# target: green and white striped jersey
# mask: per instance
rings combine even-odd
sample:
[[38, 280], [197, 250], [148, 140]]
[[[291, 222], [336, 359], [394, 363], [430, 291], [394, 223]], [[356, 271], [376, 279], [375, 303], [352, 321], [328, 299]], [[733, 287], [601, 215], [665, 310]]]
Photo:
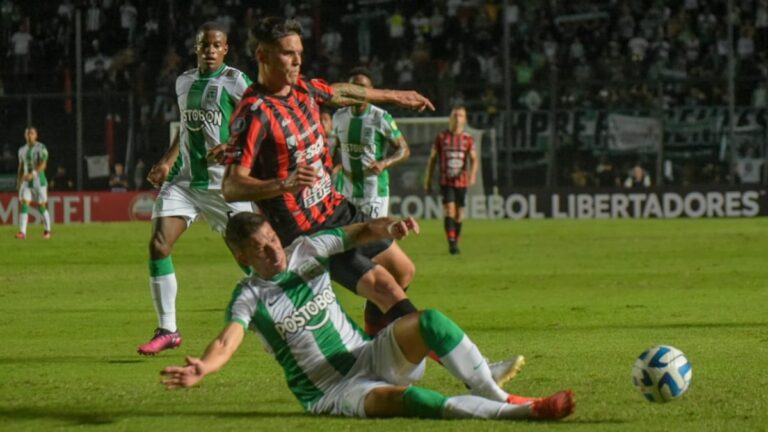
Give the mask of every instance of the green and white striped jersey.
[[347, 238], [342, 228], [317, 232], [310, 236], [301, 236], [285, 249], [288, 268], [268, 281], [255, 276], [242, 280], [235, 289], [227, 311], [227, 321], [237, 322], [257, 333], [266, 347], [275, 357], [283, 369], [289, 388], [306, 410], [348, 374], [356, 361], [359, 352], [369, 340], [368, 336], [356, 325], [340, 306], [332, 289], [328, 268], [330, 255], [343, 251]]
[[351, 198], [382, 197], [389, 197], [389, 173], [387, 169], [378, 176], [366, 168], [374, 161], [383, 160], [386, 156], [388, 142], [398, 140], [402, 135], [391, 115], [381, 108], [368, 104], [365, 112], [359, 116], [354, 114], [351, 107], [340, 109], [333, 115], [333, 128], [336, 144], [335, 151], [340, 152], [344, 176], [339, 191], [344, 195]]
[[241, 99], [243, 94], [252, 81], [243, 72], [223, 64], [217, 71], [209, 74], [203, 74], [197, 69], [187, 70], [176, 79], [176, 91], [180, 115], [180, 153], [170, 173], [167, 181], [197, 189], [220, 189], [225, 166], [215, 163], [209, 165], [205, 157], [207, 151], [219, 144], [224, 143], [230, 138], [229, 124], [231, 116]]
[[[26, 144], [21, 147], [18, 152], [19, 163], [23, 166], [23, 175], [33, 172], [40, 163], [48, 160], [48, 152], [46, 146], [40, 142], [36, 142], [36, 144], [32, 146]], [[47, 187], [47, 180], [44, 170], [34, 179], [29, 181], [27, 185], [30, 187]]]

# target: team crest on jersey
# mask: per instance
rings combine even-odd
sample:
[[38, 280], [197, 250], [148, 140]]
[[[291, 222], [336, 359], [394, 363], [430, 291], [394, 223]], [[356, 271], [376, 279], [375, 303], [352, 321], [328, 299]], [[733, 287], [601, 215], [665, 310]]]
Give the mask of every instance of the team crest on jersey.
[[297, 272], [303, 280], [308, 281], [317, 277], [321, 275], [325, 272], [325, 267], [316, 260], [309, 260], [303, 264], [298, 268]]
[[240, 133], [241, 132], [245, 129], [246, 122], [244, 118], [240, 117], [237, 117], [233, 122], [230, 129], [231, 135], [235, 135]]
[[375, 132], [375, 128], [370, 126], [366, 126], [362, 128], [362, 141], [367, 142], [372, 142], [374, 138]]
[[217, 102], [219, 90], [219, 86], [212, 85], [207, 88], [201, 104], [202, 107], [213, 110], [217, 108], [218, 106]]

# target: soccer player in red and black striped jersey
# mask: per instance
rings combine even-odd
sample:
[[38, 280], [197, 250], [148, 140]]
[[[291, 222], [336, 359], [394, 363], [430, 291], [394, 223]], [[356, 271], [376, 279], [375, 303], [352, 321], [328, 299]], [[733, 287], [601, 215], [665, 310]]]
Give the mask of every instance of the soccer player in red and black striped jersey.
[[[261, 19], [253, 29], [255, 57], [258, 63], [258, 80], [247, 90], [235, 112], [231, 125], [230, 147], [225, 162], [227, 166], [223, 183], [223, 194], [227, 201], [255, 201], [274, 228], [283, 245], [288, 246], [299, 236], [364, 220], [365, 216], [334, 189], [330, 175], [332, 163], [326, 143], [326, 132], [320, 123], [320, 105], [347, 106], [366, 102], [395, 104], [420, 111], [434, 108], [430, 101], [417, 92], [371, 89], [347, 83], [328, 84], [320, 79], [307, 80], [300, 75], [303, 50], [300, 25], [296, 21], [275, 17]], [[388, 322], [416, 310], [403, 291], [413, 279], [415, 266], [395, 242], [380, 242], [330, 257], [331, 277], [347, 288], [366, 298], [377, 307], [366, 306], [366, 330], [373, 335]]]
[[439, 159], [440, 173], [440, 188], [443, 201], [444, 227], [449, 246], [449, 253], [455, 255], [459, 253], [458, 243], [461, 232], [467, 187], [472, 186], [476, 181], [478, 166], [473, 137], [468, 133], [464, 131], [467, 121], [466, 107], [458, 106], [452, 109], [449, 120], [449, 129], [443, 131], [438, 134], [432, 147], [428, 162], [425, 183], [425, 189], [427, 193], [431, 192], [432, 175], [436, 164]]

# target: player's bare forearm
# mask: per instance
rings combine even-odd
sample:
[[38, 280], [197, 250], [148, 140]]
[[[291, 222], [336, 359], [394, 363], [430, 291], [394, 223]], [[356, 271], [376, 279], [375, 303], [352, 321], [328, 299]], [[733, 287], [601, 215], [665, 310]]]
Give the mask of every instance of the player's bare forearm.
[[470, 172], [470, 181], [472, 185], [476, 182], [478, 170], [479, 167], [477, 161], [477, 157], [476, 153], [474, 151], [470, 152], [470, 161], [471, 165]]
[[366, 88], [361, 86], [349, 83], [334, 83], [332, 86], [334, 92], [333, 96], [328, 103], [337, 107], [343, 107], [353, 105], [358, 105], [367, 101], [366, 96]]
[[424, 187], [426, 192], [429, 193], [431, 192], [431, 185], [432, 177], [434, 169], [436, 162], [436, 156], [433, 152], [430, 156], [430, 158], [427, 164], [427, 169], [424, 182]]
[[204, 371], [206, 375], [214, 372], [218, 370], [226, 364], [237, 350], [242, 342], [245, 333], [245, 329], [241, 324], [235, 323], [229, 323], [216, 338], [208, 346], [201, 360], [204, 364]]
[[174, 389], [194, 386], [206, 376], [219, 370], [230, 360], [241, 344], [245, 333], [244, 328], [239, 323], [230, 323], [208, 346], [202, 358], [186, 357], [186, 366], [168, 366], [160, 373], [163, 377], [161, 382], [169, 389]]
[[412, 232], [418, 234], [420, 230], [418, 223], [413, 218], [401, 219], [397, 219], [386, 217], [376, 219], [363, 223], [349, 225], [344, 228], [348, 238], [348, 248], [353, 248], [362, 245], [380, 240], [389, 239], [399, 240], [405, 237]]
[[229, 165], [225, 172], [222, 184], [222, 194], [227, 202], [246, 201], [259, 201], [279, 196], [287, 192], [296, 192], [304, 187], [311, 186], [316, 178], [315, 168], [305, 165], [298, 166], [296, 170], [284, 179], [271, 179], [263, 180], [252, 177], [248, 168], [237, 165]]
[[415, 91], [404, 91], [396, 90], [367, 88], [349, 83], [336, 83], [332, 85], [334, 90], [334, 94], [329, 103], [335, 106], [347, 106], [360, 104], [366, 102], [377, 103], [392, 104], [419, 111], [427, 109], [434, 111], [435, 109], [430, 100]]
[[155, 165], [166, 165], [170, 166], [175, 162], [179, 154], [179, 134], [177, 133], [174, 137], [172, 143], [169, 147], [165, 153], [161, 158]]
[[390, 168], [410, 158], [410, 149], [405, 139], [402, 137], [392, 142], [392, 144], [396, 149], [395, 151], [389, 158], [385, 159], [386, 164], [386, 168]]

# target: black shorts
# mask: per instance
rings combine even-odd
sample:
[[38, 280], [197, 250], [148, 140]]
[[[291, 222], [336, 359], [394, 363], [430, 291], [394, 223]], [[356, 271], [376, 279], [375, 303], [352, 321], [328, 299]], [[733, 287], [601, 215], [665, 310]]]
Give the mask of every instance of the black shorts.
[[[334, 255], [330, 256], [330, 273], [332, 279], [356, 294], [356, 285], [361, 277], [376, 265], [371, 259], [390, 247], [392, 240], [381, 240]], [[365, 222], [369, 218], [351, 203], [345, 199], [335, 210], [333, 214], [318, 230], [336, 228], [355, 223]]]
[[447, 203], [454, 202], [459, 207], [465, 207], [466, 188], [446, 186], [441, 186], [441, 194], [443, 199], [443, 203]]

